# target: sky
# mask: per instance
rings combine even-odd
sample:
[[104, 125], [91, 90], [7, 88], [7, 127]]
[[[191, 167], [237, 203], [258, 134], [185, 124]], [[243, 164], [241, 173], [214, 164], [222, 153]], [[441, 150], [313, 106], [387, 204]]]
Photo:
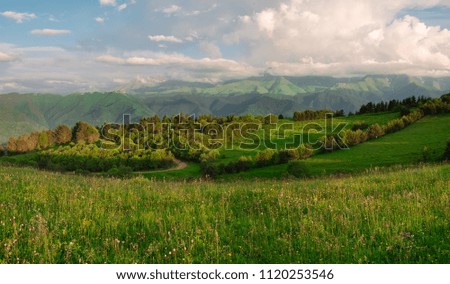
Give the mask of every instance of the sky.
[[111, 90], [132, 83], [150, 84], [168, 79], [205, 82], [218, 82], [264, 74], [300, 76], [307, 75], [321, 75], [341, 77], [375, 74], [406, 74], [416, 76], [450, 76], [450, 0], [287, 0], [283, 1], [253, 0], [179, 0], [83, 0], [73, 1], [51, 0], [0, 0], [0, 93], [15, 92], [38, 92], [63, 93]]

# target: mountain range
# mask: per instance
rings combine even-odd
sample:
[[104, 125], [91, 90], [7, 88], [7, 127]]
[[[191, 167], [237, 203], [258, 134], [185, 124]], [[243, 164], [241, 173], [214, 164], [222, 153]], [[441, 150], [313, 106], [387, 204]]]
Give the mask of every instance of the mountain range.
[[342, 109], [348, 112], [358, 110], [361, 105], [371, 101], [377, 102], [414, 96], [437, 97], [450, 91], [450, 78], [416, 77], [401, 75], [372, 75], [363, 77], [343, 78], [312, 76], [297, 77], [267, 75], [225, 82], [216, 84], [178, 81], [168, 81], [145, 83], [137, 81], [128, 83], [111, 92], [98, 92], [63, 96], [54, 94], [24, 94], [12, 93], [0, 95], [0, 142], [6, 141], [8, 137], [36, 130], [53, 128], [60, 124], [74, 125], [78, 121], [82, 120], [98, 126], [106, 122], [120, 122], [123, 114], [131, 114], [134, 119], [154, 115], [171, 115], [179, 113], [225, 115], [234, 114], [238, 115], [247, 114], [263, 115], [270, 113], [292, 116], [294, 111], [309, 109]]

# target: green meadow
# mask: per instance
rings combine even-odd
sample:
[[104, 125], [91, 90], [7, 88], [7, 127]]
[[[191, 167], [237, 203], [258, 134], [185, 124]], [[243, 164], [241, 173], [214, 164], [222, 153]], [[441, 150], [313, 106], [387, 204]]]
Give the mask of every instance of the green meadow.
[[[427, 162], [435, 162], [440, 160], [445, 150], [447, 140], [450, 135], [450, 114], [435, 116], [427, 116], [415, 123], [398, 132], [387, 135], [378, 139], [372, 140], [350, 148], [345, 150], [336, 151], [331, 153], [318, 154], [304, 161], [311, 176], [318, 176], [322, 175], [363, 172], [367, 169], [374, 168], [387, 167], [397, 165], [409, 165]], [[288, 176], [286, 164], [254, 169], [236, 174], [226, 175], [222, 179], [247, 178], [255, 178], [259, 177], [272, 178], [283, 178]]]
[[450, 210], [448, 204], [450, 196], [450, 165], [436, 165], [407, 168], [395, 168], [388, 171], [369, 171], [360, 175], [307, 180], [274, 180], [214, 182], [197, 180], [192, 182], [156, 181], [140, 177], [125, 180], [45, 172], [30, 168], [0, 167], [0, 262], [5, 263], [447, 263], [450, 258]]
[[[213, 179], [204, 173], [205, 162], [170, 158], [175, 168], [164, 167], [134, 171], [126, 167], [114, 168], [117, 173], [126, 168], [129, 173], [119, 178], [111, 177], [110, 171], [98, 172], [64, 170], [55, 163], [59, 160], [44, 160], [39, 149], [0, 157], [0, 263], [208, 263], [447, 263], [450, 259], [450, 167], [443, 155], [449, 151], [450, 118], [448, 114], [427, 115], [378, 138], [372, 138], [349, 148], [330, 152], [315, 150], [288, 163], [280, 164], [282, 151], [276, 152], [279, 160], [263, 165], [258, 153], [271, 147], [260, 145], [252, 150], [238, 149], [211, 151], [202, 155], [216, 155], [207, 166], [226, 167], [245, 160], [253, 165], [238, 173], [231, 174], [224, 171]], [[75, 150], [86, 151], [88, 158], [104, 157], [91, 161], [93, 168], [106, 157], [94, 144], [72, 143], [51, 146], [50, 153], [65, 153], [61, 161], [73, 161], [83, 165], [83, 157]], [[335, 118], [335, 123], [344, 123], [346, 130], [361, 122], [384, 125], [387, 130], [401, 116], [397, 111]], [[302, 129], [313, 122], [321, 128], [327, 128], [324, 120], [298, 121], [283, 119], [278, 124], [292, 123], [292, 130], [272, 132], [270, 137], [277, 145], [307, 135]], [[126, 165], [129, 161], [147, 163], [135, 155], [117, 152], [116, 160]], [[306, 174], [303, 178], [294, 178], [289, 167], [296, 162]], [[323, 137], [323, 133], [313, 133], [313, 138]]]

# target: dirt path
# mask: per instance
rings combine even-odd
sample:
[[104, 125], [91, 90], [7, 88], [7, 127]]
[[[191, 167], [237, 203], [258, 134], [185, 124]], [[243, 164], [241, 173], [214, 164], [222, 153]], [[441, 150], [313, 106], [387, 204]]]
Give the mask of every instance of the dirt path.
[[184, 162], [177, 159], [174, 159], [174, 161], [176, 164], [176, 166], [168, 169], [153, 171], [136, 172], [134, 172], [139, 174], [148, 173], [157, 173], [168, 172], [172, 171], [181, 170], [187, 167], [188, 165], [188, 164]]

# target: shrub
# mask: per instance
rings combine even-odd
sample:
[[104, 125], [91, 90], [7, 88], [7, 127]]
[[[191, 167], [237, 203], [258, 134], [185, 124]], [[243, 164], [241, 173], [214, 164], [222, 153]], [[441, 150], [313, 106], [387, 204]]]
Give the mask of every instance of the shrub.
[[367, 132], [368, 139], [376, 139], [383, 136], [385, 133], [382, 127], [378, 124], [374, 124], [368, 127]]
[[321, 147], [322, 152], [332, 152], [346, 147], [345, 143], [344, 142], [339, 135], [329, 135], [322, 137], [322, 149]]
[[307, 177], [311, 176], [311, 173], [307, 164], [305, 161], [292, 161], [288, 163], [288, 168], [287, 170], [289, 174], [297, 178]]
[[203, 175], [208, 178], [216, 178], [221, 172], [218, 166], [210, 162], [203, 162], [200, 164], [200, 168]]
[[422, 111], [426, 114], [433, 114], [446, 113], [450, 112], [450, 108], [449, 95], [447, 94], [438, 99], [427, 101], [421, 108]]
[[346, 130], [345, 132], [344, 130], [344, 136], [343, 140], [347, 146], [351, 146], [358, 145], [358, 144], [366, 142], [368, 139], [368, 133], [361, 130], [354, 131], [350, 130]]
[[[360, 142], [361, 144], [360, 138], [357, 132], [352, 130], [345, 130], [343, 134], [344, 136], [344, 141], [346, 145], [351, 146], [358, 145]], [[362, 130], [357, 130], [360, 131]]]
[[278, 162], [282, 164], [288, 163], [288, 162], [293, 160], [297, 160], [300, 158], [300, 154], [298, 150], [296, 149], [285, 149], [278, 152], [279, 161]]
[[405, 127], [413, 123], [413, 122], [410, 116], [408, 115], [409, 116], [404, 116], [401, 118], [403, 123]]
[[278, 161], [278, 156], [276, 151], [272, 149], [267, 149], [258, 153], [256, 157], [256, 163], [258, 167], [262, 167], [276, 164]]
[[201, 162], [214, 161], [220, 156], [220, 154], [219, 150], [215, 149], [205, 153], [201, 154], [200, 156], [200, 160]]
[[245, 156], [241, 156], [237, 162], [236, 163], [236, 167], [238, 172], [245, 171], [250, 169], [254, 166], [253, 161], [254, 160], [250, 157]]
[[274, 124], [278, 123], [278, 116], [274, 115], [275, 114], [271, 114], [265, 117], [264, 118], [263, 122], [265, 123], [263, 124]]
[[393, 133], [399, 131], [405, 127], [405, 125], [402, 119], [396, 119], [389, 122], [388, 123], [384, 128], [384, 132], [387, 133]]
[[297, 150], [299, 154], [299, 160], [301, 160], [309, 158], [313, 155], [313, 149], [311, 145], [309, 144], [301, 144], [299, 148]]

